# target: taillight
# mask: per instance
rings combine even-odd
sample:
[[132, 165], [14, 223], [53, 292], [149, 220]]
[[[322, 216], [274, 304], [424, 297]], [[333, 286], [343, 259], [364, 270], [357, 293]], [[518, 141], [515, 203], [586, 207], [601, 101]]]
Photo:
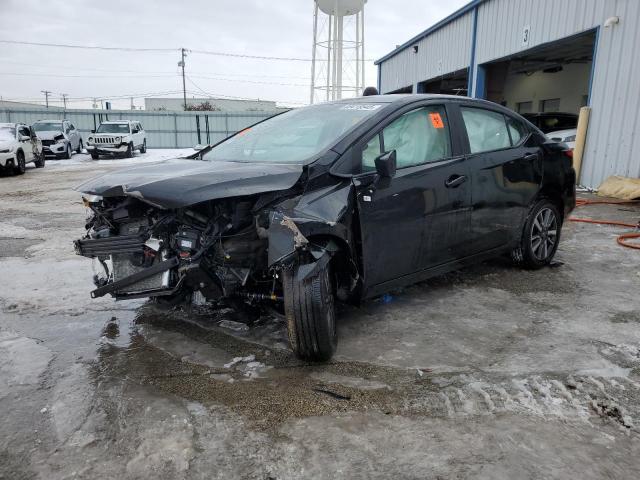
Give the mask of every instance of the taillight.
[[566, 149], [568, 150], [564, 150], [563, 152], [567, 157], [572, 158], [573, 158], [573, 149]]

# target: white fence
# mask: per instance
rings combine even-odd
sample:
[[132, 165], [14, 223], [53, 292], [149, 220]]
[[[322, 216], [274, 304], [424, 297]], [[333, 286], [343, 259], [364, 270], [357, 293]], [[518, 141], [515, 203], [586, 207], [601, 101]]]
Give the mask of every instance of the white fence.
[[141, 122], [147, 134], [147, 144], [149, 148], [189, 148], [199, 144], [213, 144], [246, 127], [276, 114], [277, 112], [262, 111], [237, 113], [215, 112], [183, 112], [120, 110], [79, 110], [39, 109], [0, 108], [0, 122], [21, 122], [29, 125], [38, 120], [53, 119], [68, 119], [80, 130], [85, 141], [87, 137], [104, 120], [133, 120]]

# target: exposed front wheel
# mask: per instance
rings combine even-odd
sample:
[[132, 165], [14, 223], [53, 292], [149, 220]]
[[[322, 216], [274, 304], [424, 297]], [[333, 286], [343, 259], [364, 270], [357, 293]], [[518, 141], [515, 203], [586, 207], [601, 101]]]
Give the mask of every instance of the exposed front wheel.
[[146, 153], [147, 148], [146, 143], [146, 138], [143, 142], [142, 146], [140, 148], [140, 153], [142, 154]]
[[36, 159], [34, 162], [36, 168], [43, 168], [45, 165], [45, 158], [44, 154], [40, 153], [36, 158]]
[[337, 342], [337, 335], [335, 323], [335, 315], [334, 296], [328, 263], [315, 272], [303, 279], [300, 274], [308, 266], [300, 265], [283, 272], [283, 285], [286, 321], [290, 346], [299, 358], [310, 361], [326, 361], [330, 359], [336, 350]]
[[552, 260], [557, 250], [559, 243], [562, 224], [562, 218], [558, 209], [554, 204], [547, 199], [541, 199], [531, 209], [525, 223], [521, 240], [521, 244], [515, 253], [515, 257], [524, 267], [532, 269], [537, 269], [549, 264]]
[[71, 144], [69, 143], [67, 143], [65, 155], [65, 159], [71, 159], [72, 157], [72, 151]]
[[99, 158], [99, 154], [94, 152], [91, 152], [91, 158], [94, 160], [98, 160]]
[[21, 175], [25, 173], [26, 169], [25, 157], [23, 152], [19, 151], [17, 154], [16, 159], [16, 166], [14, 167], [14, 171], [16, 175]]
[[82, 153], [83, 149], [83, 143], [81, 139], [80, 139], [78, 144], [77, 153], [80, 154]]
[[128, 144], [127, 149], [125, 154], [126, 158], [132, 158], [133, 156], [133, 146], [130, 142], [130, 144]]

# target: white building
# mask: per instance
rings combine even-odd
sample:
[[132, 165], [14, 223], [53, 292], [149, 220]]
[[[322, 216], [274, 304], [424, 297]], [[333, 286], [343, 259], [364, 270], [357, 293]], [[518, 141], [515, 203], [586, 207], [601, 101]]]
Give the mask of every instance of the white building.
[[587, 105], [592, 108], [584, 155], [580, 183], [596, 188], [610, 174], [640, 178], [640, 90], [639, 86], [640, 70], [639, 52], [640, 0], [474, 0], [378, 60], [378, 87], [381, 93], [449, 93], [489, 99], [520, 112], [557, 111], [577, 113], [580, 107]]
[[[270, 112], [283, 110], [276, 106], [276, 102], [263, 100], [245, 100], [233, 99], [211, 98], [187, 98], [187, 105], [196, 106], [207, 103], [213, 107], [213, 111], [228, 112], [261, 112], [266, 111]], [[158, 110], [167, 111], [183, 111], [183, 98], [170, 98], [160, 97], [158, 98], [145, 98], [145, 110], [158, 111]]]

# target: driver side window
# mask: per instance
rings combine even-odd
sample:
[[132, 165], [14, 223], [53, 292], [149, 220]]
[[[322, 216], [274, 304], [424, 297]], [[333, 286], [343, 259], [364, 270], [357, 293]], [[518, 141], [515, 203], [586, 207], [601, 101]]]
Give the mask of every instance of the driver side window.
[[417, 109], [406, 113], [398, 118], [386, 127], [368, 142], [362, 151], [361, 172], [375, 171], [375, 158], [385, 152], [396, 150], [397, 169], [420, 165], [441, 160], [451, 156], [451, 147], [448, 124], [445, 110], [443, 106], [430, 106]]

